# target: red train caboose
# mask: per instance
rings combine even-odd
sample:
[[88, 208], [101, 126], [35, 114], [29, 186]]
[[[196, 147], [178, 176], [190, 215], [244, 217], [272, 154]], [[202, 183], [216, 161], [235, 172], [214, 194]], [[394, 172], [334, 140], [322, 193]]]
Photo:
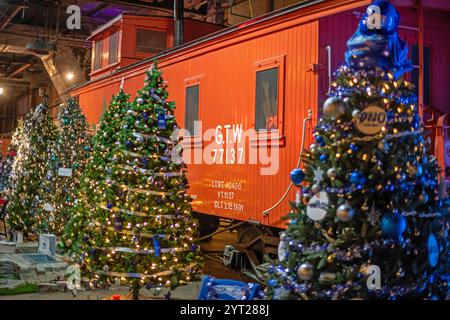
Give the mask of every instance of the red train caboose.
[[[303, 140], [306, 147], [311, 141], [312, 129], [320, 114], [320, 107], [327, 91], [332, 72], [343, 59], [346, 41], [354, 32], [359, 16], [370, 1], [366, 0], [307, 1], [260, 17], [189, 42], [179, 47], [162, 51], [148, 59], [128, 65], [139, 55], [134, 55], [136, 42], [131, 34], [132, 27], [116, 26], [121, 33], [119, 60], [113, 69], [105, 57], [102, 64], [96, 57], [101, 50], [95, 41], [110, 35], [111, 24], [93, 35], [94, 43], [93, 76], [90, 81], [71, 89], [71, 94], [78, 97], [90, 123], [97, 124], [103, 109], [113, 94], [118, 93], [121, 77], [125, 79], [125, 91], [134, 95], [143, 84], [145, 71], [156, 58], [167, 82], [171, 100], [177, 103], [176, 115], [180, 124], [191, 132], [184, 139], [185, 155], [188, 159], [188, 175], [194, 210], [204, 217], [217, 217], [256, 222], [264, 226], [281, 228], [285, 225], [282, 217], [289, 211], [289, 200], [295, 200], [295, 187], [283, 195], [290, 184], [289, 173], [297, 164]], [[446, 40], [448, 36], [448, 13], [425, 7], [424, 52], [424, 106], [448, 112], [449, 90], [439, 90], [440, 86], [449, 82], [450, 72], [443, 58], [450, 54], [450, 44]], [[398, 9], [403, 18], [399, 35], [409, 42], [412, 62], [418, 64], [417, 34], [418, 30], [414, 10], [400, 5]], [[415, 71], [409, 76], [411, 81], [418, 82], [419, 73]], [[311, 119], [303, 129], [303, 120], [311, 115]], [[195, 120], [201, 120], [201, 128], [195, 127]]]

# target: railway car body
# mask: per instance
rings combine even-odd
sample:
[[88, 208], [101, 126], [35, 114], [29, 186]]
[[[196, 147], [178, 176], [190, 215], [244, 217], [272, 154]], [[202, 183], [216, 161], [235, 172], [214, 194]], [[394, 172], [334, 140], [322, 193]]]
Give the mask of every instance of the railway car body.
[[[90, 124], [97, 124], [112, 95], [117, 93], [123, 77], [125, 91], [133, 95], [143, 86], [146, 71], [156, 58], [168, 83], [169, 99], [176, 102], [176, 114], [179, 124], [190, 132], [184, 132], [184, 155], [188, 165], [188, 175], [194, 210], [202, 214], [245, 221], [253, 221], [271, 227], [284, 228], [285, 222], [282, 218], [289, 210], [289, 201], [295, 201], [297, 188], [292, 188], [280, 204], [265, 214], [266, 209], [279, 202], [290, 183], [289, 173], [297, 164], [303, 140], [306, 148], [312, 141], [312, 130], [321, 113], [321, 105], [328, 89], [331, 73], [343, 59], [346, 41], [354, 32], [360, 15], [371, 1], [364, 0], [326, 1], [309, 1], [230, 27], [157, 54], [146, 60], [97, 73], [86, 83], [71, 89], [71, 95], [78, 97]], [[449, 53], [448, 31], [435, 29], [434, 25], [447, 18], [449, 14], [434, 12], [429, 25], [425, 30], [425, 43], [429, 45], [429, 75], [428, 104], [447, 113], [449, 90], [439, 90], [438, 82], [448, 83], [450, 73], [442, 58]], [[410, 9], [399, 7], [405, 27], [400, 35], [407, 40], [414, 55], [416, 21]], [[311, 118], [303, 130], [302, 123], [310, 114]], [[126, 39], [125, 29], [121, 39]], [[102, 37], [100, 32], [93, 37]]]

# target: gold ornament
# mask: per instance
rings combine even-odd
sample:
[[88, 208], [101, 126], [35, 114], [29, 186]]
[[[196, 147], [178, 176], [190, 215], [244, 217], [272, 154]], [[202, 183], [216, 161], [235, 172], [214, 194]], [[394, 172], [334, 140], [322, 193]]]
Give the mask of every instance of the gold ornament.
[[313, 277], [314, 273], [314, 269], [312, 265], [308, 262], [307, 262], [300, 265], [297, 271], [297, 274], [299, 278], [306, 281], [311, 279]]
[[331, 264], [332, 263], [334, 262], [335, 258], [335, 254], [330, 254], [329, 256], [328, 254], [327, 261], [327, 262]]
[[328, 283], [333, 282], [336, 278], [336, 273], [330, 272], [321, 272], [319, 276], [319, 277], [318, 281], [324, 283]]
[[71, 239], [67, 239], [65, 242], [66, 247], [71, 247], [73, 242]]
[[352, 207], [347, 204], [342, 204], [337, 208], [336, 215], [340, 221], [346, 222], [351, 221], [354, 215], [354, 211]]

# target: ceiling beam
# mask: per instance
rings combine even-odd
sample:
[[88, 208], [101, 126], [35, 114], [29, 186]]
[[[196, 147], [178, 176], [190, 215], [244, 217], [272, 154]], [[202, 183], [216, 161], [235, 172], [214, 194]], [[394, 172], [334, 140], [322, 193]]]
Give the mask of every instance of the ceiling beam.
[[23, 8], [23, 6], [17, 6], [9, 16], [7, 16], [5, 20], [1, 22], [0, 23], [0, 30], [3, 30], [14, 18]]
[[39, 60], [33, 56], [33, 58], [24, 59], [23, 57], [12, 58], [8, 58], [4, 56], [1, 55], [1, 52], [0, 55], [0, 64], [8, 64], [15, 65], [20, 64], [29, 63], [33, 66], [34, 66], [38, 65]]
[[32, 66], [32, 64], [28, 63], [22, 65], [21, 66], [14, 70], [12, 72], [8, 74], [8, 77], [12, 77], [11, 78], [20, 73], [24, 71], [28, 68]]
[[85, 14], [86, 16], [91, 17], [93, 16], [103, 9], [109, 6], [109, 3], [103, 2], [105, 3], [101, 3], [89, 11]]
[[7, 77], [0, 77], [0, 84], [8, 86], [21, 86], [40, 87], [46, 87], [49, 85], [48, 84], [36, 82], [31, 82], [27, 80], [20, 79]]

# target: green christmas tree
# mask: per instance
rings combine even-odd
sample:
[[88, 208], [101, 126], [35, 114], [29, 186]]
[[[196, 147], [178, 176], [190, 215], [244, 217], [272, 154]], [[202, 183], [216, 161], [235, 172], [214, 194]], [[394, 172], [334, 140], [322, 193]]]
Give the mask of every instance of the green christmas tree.
[[[191, 199], [186, 192], [188, 186], [186, 176], [185, 165], [177, 160], [181, 155], [172, 160], [172, 151], [177, 151], [178, 138], [172, 139], [173, 132], [178, 129], [174, 114], [175, 104], [167, 101], [168, 94], [160, 72], [154, 64], [147, 74], [144, 88], [139, 91], [136, 99], [129, 106], [125, 101], [125, 93], [118, 93], [122, 98], [121, 113], [112, 108], [107, 111], [98, 131], [93, 150], [93, 158], [86, 171], [86, 180], [83, 191], [90, 203], [94, 206], [90, 214], [89, 225], [75, 242], [80, 244], [82, 251], [82, 263], [90, 278], [96, 279], [96, 284], [109, 283], [118, 278], [125, 283], [130, 283], [134, 299], [138, 299], [140, 287], [145, 286], [157, 288], [167, 287], [172, 288], [189, 282], [195, 278], [201, 269], [202, 261], [198, 254], [199, 248], [195, 242], [197, 225], [191, 214]], [[125, 113], [123, 108], [128, 108]]]
[[[70, 218], [64, 227], [64, 231], [61, 240], [60, 247], [72, 257], [85, 267], [83, 260], [85, 248], [84, 240], [86, 236], [85, 230], [93, 227], [93, 216], [91, 215], [95, 209], [96, 194], [93, 191], [91, 181], [101, 180], [105, 178], [97, 168], [99, 163], [105, 163], [106, 159], [110, 159], [114, 156], [115, 144], [117, 140], [117, 135], [122, 127], [123, 119], [130, 108], [129, 96], [123, 90], [123, 79], [120, 91], [117, 95], [113, 96], [107, 112], [103, 112], [98, 131], [92, 138], [91, 145], [91, 158], [89, 158], [79, 182], [80, 184], [77, 194], [77, 201], [74, 205]], [[88, 271], [92, 274], [92, 270]]]
[[33, 112], [29, 113], [25, 119], [23, 126], [23, 133], [17, 132], [17, 141], [13, 142], [17, 149], [17, 153], [12, 167], [10, 183], [8, 191], [8, 222], [12, 229], [24, 231], [26, 233], [32, 232], [36, 233], [45, 229], [48, 222], [43, 207], [43, 202], [46, 192], [44, 189], [43, 184], [46, 178], [48, 162], [50, 158], [51, 148], [56, 136], [56, 127], [48, 113], [48, 109], [46, 103], [37, 106]]
[[366, 14], [356, 33], [347, 43], [346, 63], [337, 70], [333, 89], [323, 107], [323, 115], [314, 131], [315, 142], [309, 148], [303, 169], [294, 169], [291, 173], [291, 180], [300, 187], [301, 201], [292, 205], [288, 228], [281, 236], [279, 250], [279, 261], [270, 268], [267, 293], [273, 299], [362, 299], [445, 298], [448, 291], [448, 231], [449, 225], [446, 201], [439, 193], [437, 161], [429, 152], [429, 148], [418, 113], [417, 100], [412, 84], [402, 79], [402, 74], [409, 69], [406, 46], [398, 37], [396, 31], [399, 19], [397, 12], [386, 0], [372, 3], [380, 7], [384, 23], [381, 29], [369, 29]]
[[46, 200], [49, 205], [47, 213], [48, 219], [48, 230], [57, 234], [61, 234], [67, 221], [73, 212], [73, 204], [78, 201], [77, 197], [77, 193], [80, 183], [80, 177], [85, 168], [87, 162], [90, 155], [90, 137], [87, 130], [88, 126], [86, 118], [81, 109], [77, 101], [73, 98], [69, 98], [60, 110], [59, 117], [59, 128], [55, 142], [52, 148], [52, 154], [50, 158], [45, 187], [48, 192]]

